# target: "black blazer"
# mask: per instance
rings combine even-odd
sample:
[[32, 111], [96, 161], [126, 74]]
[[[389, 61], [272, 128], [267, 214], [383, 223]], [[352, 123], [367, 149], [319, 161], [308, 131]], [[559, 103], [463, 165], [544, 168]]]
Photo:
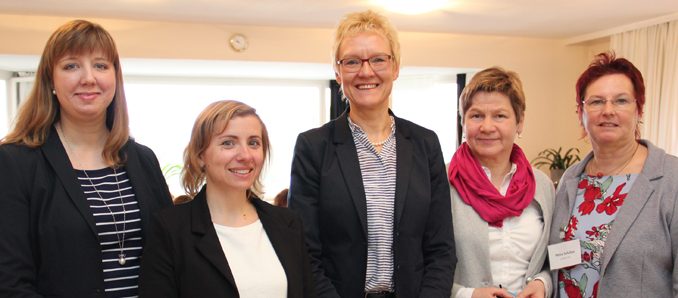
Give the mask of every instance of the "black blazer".
[[[181, 297], [191, 298], [196, 297], [206, 298], [211, 297], [240, 297], [231, 271], [212, 222], [205, 194], [205, 186], [193, 200], [187, 203], [160, 211], [154, 217], [145, 257], [142, 261], [140, 288], [140, 297], [156, 297], [160, 298]], [[303, 227], [298, 216], [285, 208], [273, 206], [257, 198], [252, 198], [251, 201], [255, 207], [260, 220], [285, 272], [288, 284], [287, 297], [315, 297], [313, 280], [303, 236]], [[261, 276], [261, 282], [266, 283], [266, 276]]]
[[[292, 166], [289, 206], [300, 214], [304, 223], [307, 241], [319, 297], [363, 297], [366, 273], [367, 251], [367, 221], [366, 200], [357, 152], [345, 112], [341, 116], [319, 128], [310, 130], [299, 135], [296, 144]], [[434, 132], [402, 119], [395, 118], [397, 163], [395, 200], [394, 251], [394, 272], [395, 290], [398, 297], [450, 297], [456, 261], [452, 228], [449, 185], [438, 139]]]
[[[44, 145], [34, 148], [12, 144], [0, 145], [0, 297], [105, 297], [103, 290], [102, 261], [100, 244], [95, 227], [95, 222], [73, 168], [56, 131], [52, 128]], [[142, 227], [145, 231], [151, 212], [171, 204], [171, 197], [157, 160], [152, 151], [130, 139], [121, 151], [127, 158], [125, 167], [137, 198], [141, 214]]]

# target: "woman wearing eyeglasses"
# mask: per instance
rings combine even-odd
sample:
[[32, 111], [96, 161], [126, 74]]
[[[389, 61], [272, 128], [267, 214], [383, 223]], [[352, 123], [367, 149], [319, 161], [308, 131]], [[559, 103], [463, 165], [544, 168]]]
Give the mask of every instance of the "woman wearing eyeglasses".
[[556, 204], [550, 238], [551, 244], [572, 241], [581, 247], [581, 263], [551, 271], [556, 282], [555, 294], [560, 297], [676, 297], [678, 293], [678, 280], [675, 270], [678, 260], [678, 159], [640, 138], [640, 125], [645, 100], [643, 76], [632, 63], [611, 53], [600, 53], [579, 78], [576, 85], [578, 111], [580, 123], [592, 146], [592, 152], [581, 162], [567, 170], [562, 178], [556, 197]]
[[346, 15], [337, 29], [333, 51], [335, 75], [350, 106], [341, 116], [321, 127], [300, 134], [297, 140], [292, 167], [289, 206], [300, 214], [303, 220], [319, 297], [424, 297], [449, 297], [453, 279], [453, 270], [455, 263], [448, 184], [439, 141], [434, 132], [395, 116], [388, 108], [393, 83], [399, 75], [400, 54], [397, 33], [385, 17], [370, 11]]

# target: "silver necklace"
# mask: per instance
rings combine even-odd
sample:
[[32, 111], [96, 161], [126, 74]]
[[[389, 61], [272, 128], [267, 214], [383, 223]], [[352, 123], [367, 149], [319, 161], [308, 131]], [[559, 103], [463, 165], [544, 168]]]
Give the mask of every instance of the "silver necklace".
[[[119, 251], [118, 258], [118, 262], [121, 266], [126, 264], [126, 255], [124, 252], [124, 247], [126, 227], [126, 211], [124, 201], [122, 196], [119, 182], [117, 172], [113, 167], [114, 175], [121, 205], [123, 209], [123, 217], [122, 238], [117, 227], [117, 221], [113, 212], [94, 184], [92, 180], [89, 176], [86, 170], [83, 171], [87, 179], [97, 195], [102, 201], [109, 213], [113, 219], [116, 236], [118, 243]], [[71, 151], [70, 143], [66, 137], [59, 123], [56, 127], [63, 138], [67, 148]]]
[[118, 259], [118, 263], [121, 265], [125, 265], [126, 261], [126, 255], [124, 252], [124, 247], [126, 227], [126, 211], [124, 201], [122, 197], [121, 191], [117, 175], [117, 172], [115, 168], [113, 168], [115, 178], [121, 204], [123, 209], [122, 236], [121, 238], [120, 233], [117, 227], [117, 222], [114, 214], [112, 210], [101, 195], [100, 193], [89, 176], [86, 170], [82, 170], [93, 188], [108, 210], [114, 222], [114, 226], [116, 233], [116, 237], [118, 241], [119, 250]]

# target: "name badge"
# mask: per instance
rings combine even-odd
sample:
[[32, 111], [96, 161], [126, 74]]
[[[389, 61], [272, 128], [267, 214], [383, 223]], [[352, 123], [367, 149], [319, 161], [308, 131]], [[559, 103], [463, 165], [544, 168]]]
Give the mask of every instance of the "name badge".
[[573, 266], [582, 263], [581, 254], [581, 246], [579, 240], [572, 240], [560, 243], [551, 245], [548, 246], [549, 261], [550, 265], [550, 270], [555, 270], [560, 269], [566, 267]]

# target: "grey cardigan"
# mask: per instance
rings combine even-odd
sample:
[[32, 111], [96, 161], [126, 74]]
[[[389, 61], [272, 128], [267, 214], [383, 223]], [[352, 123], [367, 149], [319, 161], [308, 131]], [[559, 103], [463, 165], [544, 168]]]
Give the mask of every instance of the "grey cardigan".
[[[620, 209], [606, 241], [601, 260], [601, 277], [598, 287], [598, 297], [676, 297], [678, 293], [678, 273], [675, 269], [678, 264], [678, 215], [676, 211], [678, 199], [678, 159], [645, 140], [640, 140], [648, 149], [648, 155], [642, 170], [630, 190], [624, 205]], [[553, 224], [551, 231], [550, 243], [561, 243], [559, 232], [566, 224], [574, 206], [579, 178], [593, 154], [589, 153], [584, 160], [566, 171], [561, 180], [561, 185], [558, 189]], [[557, 284], [557, 270], [552, 272], [552, 277]], [[558, 287], [554, 287], [554, 294], [558, 296]]]
[[[489, 232], [488, 223], [479, 216], [471, 206], [462, 201], [455, 189], [451, 187], [452, 208], [454, 233], [458, 261], [456, 266], [452, 291], [452, 297], [454, 298], [462, 287], [473, 288], [496, 286], [493, 281], [490, 267], [489, 244]], [[534, 199], [541, 211], [544, 222], [544, 228], [539, 238], [535, 238], [538, 244], [530, 260], [526, 274], [527, 280], [531, 280], [538, 277], [544, 280], [545, 284], [546, 296], [549, 297], [551, 292], [551, 278], [547, 269], [542, 270], [547, 253], [547, 245], [554, 203], [554, 189], [551, 181], [541, 170], [533, 169], [536, 182], [536, 190]]]

